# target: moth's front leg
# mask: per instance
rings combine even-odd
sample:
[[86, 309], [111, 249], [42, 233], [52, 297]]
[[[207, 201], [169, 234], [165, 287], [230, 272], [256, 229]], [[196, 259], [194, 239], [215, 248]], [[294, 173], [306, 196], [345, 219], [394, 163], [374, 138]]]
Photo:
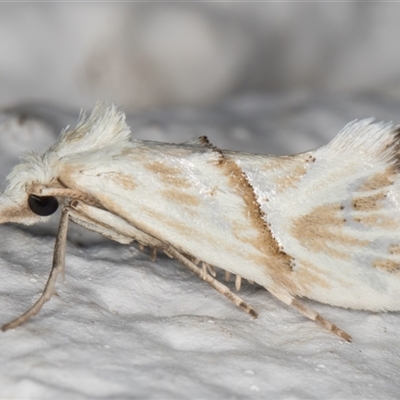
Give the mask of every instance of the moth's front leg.
[[22, 315], [9, 323], [2, 326], [1, 330], [4, 331], [15, 328], [27, 321], [31, 317], [37, 314], [45, 303], [50, 299], [53, 293], [57, 277], [59, 273], [64, 271], [67, 233], [69, 213], [68, 206], [62, 210], [60, 222], [54, 249], [52, 268], [46, 285], [42, 294], [35, 304], [27, 311]]

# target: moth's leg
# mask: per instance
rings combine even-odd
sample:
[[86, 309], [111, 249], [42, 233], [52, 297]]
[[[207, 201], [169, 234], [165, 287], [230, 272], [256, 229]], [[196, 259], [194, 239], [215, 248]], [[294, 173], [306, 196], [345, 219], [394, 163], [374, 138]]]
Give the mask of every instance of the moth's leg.
[[[201, 263], [202, 267], [202, 271], [203, 275], [207, 275], [209, 272], [215, 279], [216, 275], [216, 272], [213, 266], [207, 263], [203, 262]], [[195, 260], [192, 262], [196, 265], [197, 265], [199, 261]]]
[[31, 317], [37, 314], [45, 303], [50, 299], [54, 291], [55, 283], [59, 272], [63, 272], [64, 270], [65, 257], [68, 221], [68, 209], [64, 208], [62, 211], [59, 227], [56, 239], [54, 250], [52, 268], [46, 285], [42, 294], [35, 304], [26, 312], [22, 315], [9, 323], [2, 326], [1, 330], [4, 331], [17, 327], [27, 321]]
[[132, 242], [135, 240], [139, 242], [139, 247], [149, 246], [152, 247], [158, 247], [161, 242], [137, 229], [128, 222], [106, 210], [86, 204], [82, 201], [74, 200], [70, 204], [70, 216], [72, 221], [90, 230], [103, 235], [113, 240], [123, 244], [127, 244]]
[[256, 318], [258, 317], [258, 313], [254, 309], [235, 294], [227, 287], [208, 274], [203, 274], [203, 269], [197, 266], [191, 261], [174, 248], [172, 246], [168, 246], [163, 248], [164, 252], [168, 255], [178, 260], [191, 271], [209, 284], [220, 293], [227, 297], [231, 301], [237, 306], [241, 308], [253, 317]]
[[112, 238], [112, 235], [121, 235], [121, 238], [131, 238], [131, 240], [137, 240], [140, 244], [163, 250], [169, 256], [178, 260], [191, 271], [208, 283], [219, 292], [224, 295], [236, 305], [240, 307], [255, 318], [258, 316], [257, 312], [227, 287], [212, 277], [208, 273], [204, 274], [202, 269], [195, 264], [173, 247], [137, 229], [121, 218], [106, 211], [86, 204], [80, 201], [71, 201], [71, 219], [76, 221], [79, 224], [85, 226], [94, 231], [107, 236], [104, 232], [110, 232], [108, 237]]
[[237, 275], [235, 281], [235, 285], [236, 291], [240, 291], [242, 279], [240, 275]]
[[275, 291], [268, 289], [269, 292], [283, 302], [288, 305], [295, 309], [303, 315], [312, 320], [317, 322], [324, 328], [349, 342], [352, 342], [352, 337], [348, 334], [329, 321], [327, 320], [318, 313], [311, 308], [305, 305], [295, 298], [287, 293], [283, 293], [279, 291]]
[[130, 237], [128, 237], [96, 221], [96, 223], [92, 220], [79, 213], [72, 209], [70, 209], [69, 216], [72, 221], [77, 224], [93, 232], [101, 234], [106, 237], [112, 240], [122, 244], [130, 244], [135, 240]]

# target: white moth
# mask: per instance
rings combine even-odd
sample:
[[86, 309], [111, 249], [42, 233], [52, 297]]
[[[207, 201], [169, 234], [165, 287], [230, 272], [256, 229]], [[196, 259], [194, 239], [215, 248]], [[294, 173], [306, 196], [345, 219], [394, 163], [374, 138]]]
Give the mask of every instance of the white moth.
[[376, 123], [369, 119], [349, 123], [331, 143], [313, 151], [286, 157], [259, 155], [221, 150], [213, 146], [203, 137], [179, 144], [161, 143], [131, 139], [125, 116], [112, 105], [98, 104], [89, 118], [83, 116], [75, 129], [62, 132], [59, 140], [42, 155], [33, 154], [25, 155], [23, 163], [15, 167], [8, 177], [9, 184], [0, 200], [0, 223], [13, 222], [28, 224], [44, 221], [61, 206], [61, 219], [54, 252], [53, 266], [44, 292], [32, 308], [15, 320], [3, 326], [3, 330], [15, 328], [37, 313], [52, 294], [58, 273], [64, 272], [67, 224], [69, 220], [121, 243], [138, 242], [140, 246], [149, 246], [175, 258], [255, 318], [258, 313], [215, 278], [214, 266], [236, 275], [236, 289], [240, 288], [242, 278], [261, 284], [275, 297], [350, 342], [350, 336], [297, 299], [303, 297], [336, 306], [373, 311], [400, 311], [400, 181], [398, 174], [400, 167], [400, 129], [390, 124]]

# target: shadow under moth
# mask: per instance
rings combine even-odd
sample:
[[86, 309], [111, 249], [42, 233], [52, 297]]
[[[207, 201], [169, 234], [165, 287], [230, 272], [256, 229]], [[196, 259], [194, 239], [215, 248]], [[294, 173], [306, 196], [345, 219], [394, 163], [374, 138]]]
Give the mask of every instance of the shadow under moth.
[[128, 244], [134, 242], [161, 251], [174, 258], [252, 316], [257, 317], [256, 311], [226, 286], [216, 279], [215, 267], [236, 276], [236, 290], [240, 289], [242, 278], [259, 284], [284, 303], [348, 341], [351, 336], [298, 300], [303, 297], [334, 306], [371, 311], [400, 311], [400, 182], [398, 175], [400, 164], [400, 129], [391, 124], [377, 123], [372, 119], [351, 122], [327, 145], [315, 150], [292, 156], [271, 156], [222, 150], [211, 145], [206, 136], [178, 144], [164, 143], [132, 139], [123, 113], [118, 111], [115, 105], [99, 103], [89, 117], [82, 115], [76, 127], [62, 132], [58, 141], [43, 154], [28, 153], [7, 177], [8, 185], [0, 200], [0, 223], [12, 222], [30, 224], [45, 221], [60, 207], [61, 217], [55, 245], [51, 272], [42, 295], [26, 313], [2, 327], [3, 331], [19, 326], [36, 314], [52, 296], [58, 274], [64, 272], [68, 220], [120, 243]]

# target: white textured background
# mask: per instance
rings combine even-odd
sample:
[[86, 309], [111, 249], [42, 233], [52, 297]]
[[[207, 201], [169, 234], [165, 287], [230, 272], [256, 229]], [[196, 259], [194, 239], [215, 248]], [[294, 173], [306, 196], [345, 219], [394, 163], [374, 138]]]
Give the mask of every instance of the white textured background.
[[[230, 149], [284, 154], [305, 150], [326, 143], [351, 119], [371, 116], [400, 123], [400, 68], [398, 3], [269, 3], [174, 4], [4, 3], [0, 5], [0, 178], [4, 178], [18, 159], [20, 152], [29, 149], [43, 150], [55, 141], [62, 126], [75, 124], [80, 106], [91, 108], [97, 98], [115, 99], [131, 115], [129, 121], [135, 138], [178, 142], [206, 133], [215, 145]], [[140, 252], [134, 247], [119, 245], [71, 225], [66, 266], [66, 282], [58, 281], [56, 294], [38, 316], [20, 328], [0, 334], [0, 398], [29, 399], [109, 399], [244, 399], [399, 398], [400, 315], [349, 311], [309, 302], [312, 306], [353, 336], [354, 343], [346, 344], [275, 300], [262, 288], [244, 284], [240, 295], [261, 313], [255, 321], [171, 259], [161, 257], [153, 264], [146, 251]], [[24, 311], [42, 291], [50, 268], [57, 216], [50, 224], [32, 227], [0, 226], [0, 320], [3, 324]]]

